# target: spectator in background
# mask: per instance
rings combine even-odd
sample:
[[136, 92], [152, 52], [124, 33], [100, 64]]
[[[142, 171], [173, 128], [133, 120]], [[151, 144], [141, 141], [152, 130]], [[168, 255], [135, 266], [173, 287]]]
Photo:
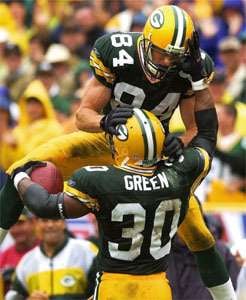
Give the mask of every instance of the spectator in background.
[[3, 79], [3, 83], [8, 87], [10, 91], [11, 97], [15, 102], [18, 102], [19, 98], [30, 81], [32, 76], [31, 71], [25, 68], [25, 66], [23, 60], [23, 56], [20, 48], [17, 44], [7, 43], [4, 49], [4, 63], [6, 64], [7, 70], [6, 76]]
[[246, 300], [246, 239], [241, 239], [235, 247], [234, 250], [236, 250], [236, 254], [241, 266], [241, 268], [240, 272], [238, 276], [237, 285], [237, 291], [236, 289], [237, 296], [237, 300]]
[[59, 42], [68, 48], [71, 54], [71, 56], [70, 60], [72, 68], [74, 68], [79, 61], [81, 59], [88, 58], [91, 47], [90, 48], [87, 44], [87, 36], [80, 26], [78, 26], [75, 22], [70, 19], [67, 21], [61, 26], [60, 33]]
[[87, 81], [92, 75], [92, 71], [90, 67], [89, 62], [85, 60], [81, 60], [79, 64], [77, 66], [74, 71], [76, 84], [78, 88], [83, 88]]
[[5, 294], [9, 288], [11, 280], [11, 276], [12, 276], [18, 263], [23, 256], [30, 250], [38, 244], [37, 238], [35, 234], [35, 222], [32, 215], [28, 210], [24, 208], [23, 212], [20, 216], [18, 221], [15, 225], [11, 227], [10, 232], [11, 236], [13, 237], [14, 243], [13, 245], [9, 247], [0, 254], [0, 271], [4, 280]]
[[83, 95], [83, 89], [80, 89], [76, 91], [71, 101], [70, 111], [70, 115], [63, 123], [63, 128], [65, 133], [70, 133], [76, 131], [78, 131], [78, 129], [75, 124], [75, 114], [79, 107], [81, 102], [81, 99]]
[[13, 19], [13, 24], [12, 28], [9, 28], [11, 37], [11, 40], [19, 46], [21, 50], [21, 52], [25, 54], [28, 53], [29, 41], [29, 31], [25, 23], [26, 19], [26, 15], [27, 9], [26, 11], [25, 1], [19, 0], [11, 0], [7, 1], [4, 1], [8, 4], [8, 8], [11, 15], [12, 21]]
[[[12, 128], [13, 123], [10, 110], [11, 106], [11, 101], [8, 89], [4, 86], [0, 86], [0, 168], [2, 171], [6, 169], [11, 163], [14, 159], [14, 157], [12, 157], [8, 151], [9, 150], [4, 141], [5, 140], [5, 136]], [[1, 177], [3, 181], [5, 176], [5, 175], [2, 172]]]
[[41, 299], [45, 300], [52, 299], [68, 299], [72, 300], [79, 299], [85, 299], [93, 294], [94, 282], [96, 273], [94, 262], [95, 256], [97, 252], [97, 248], [91, 242], [84, 240], [79, 240], [68, 237], [65, 232], [66, 226], [64, 220], [37, 219], [37, 228], [39, 233], [41, 244], [25, 255], [19, 263], [16, 269], [16, 276], [12, 288], [6, 296], [6, 300], [12, 299], [13, 295], [27, 297], [31, 300]]
[[233, 98], [226, 89], [227, 85], [226, 86], [225, 74], [221, 72], [216, 72], [212, 81], [210, 84], [210, 89], [216, 103], [219, 104], [228, 104], [235, 103], [234, 104], [237, 110], [237, 115], [235, 127], [235, 131], [239, 133], [240, 135], [245, 136], [246, 136], [245, 118], [246, 118], [246, 104], [245, 104], [241, 102], [236, 102], [234, 103], [233, 99]]
[[[9, 108], [10, 110], [10, 100], [8, 96], [8, 90], [4, 86], [0, 86], [0, 190], [5, 183], [7, 178], [7, 174], [4, 172], [4, 168], [2, 164], [1, 165], [3, 155], [2, 142], [2, 135], [9, 129], [11, 121], [10, 113]], [[3, 280], [1, 274], [0, 276], [0, 300], [4, 299], [3, 298]], [[1, 31], [0, 33], [0, 38], [1, 36]]]
[[128, 0], [124, 0], [125, 8], [126, 9], [121, 12], [120, 12], [112, 17], [106, 24], [104, 29], [108, 32], [113, 32], [118, 31], [129, 32], [132, 24], [134, 14], [135, 15], [136, 15], [141, 12], [143, 13], [144, 8], [146, 3], [146, 0], [134, 0], [136, 1]]
[[[172, 290], [172, 294], [173, 300], [189, 300], [193, 299], [206, 300], [213, 300], [210, 294], [202, 282], [198, 271], [194, 255], [190, 252], [186, 245], [176, 236], [173, 241], [172, 246], [172, 250], [170, 254], [168, 267], [167, 274]], [[235, 259], [226, 245], [221, 239], [221, 224], [218, 223], [218, 220], [214, 219], [211, 215], [205, 218], [208, 227], [214, 235], [216, 240], [216, 246], [218, 250], [224, 259], [226, 266], [231, 278], [234, 288], [236, 287], [237, 279], [238, 274], [240, 269]]]
[[130, 29], [131, 32], [142, 32], [144, 27], [147, 20], [147, 16], [142, 12], [138, 12], [140, 13], [137, 13], [133, 15], [131, 24]]
[[[235, 125], [237, 117], [237, 111], [234, 105], [230, 104], [221, 104], [217, 106], [217, 110], [219, 125], [217, 144], [214, 158], [211, 165], [211, 169], [209, 173], [196, 191], [196, 193], [200, 198], [204, 198], [207, 202], [212, 204], [231, 203], [237, 203], [240, 208], [240, 203], [245, 203], [246, 171], [246, 138], [240, 135], [235, 129]], [[243, 223], [243, 217], [230, 211], [226, 212], [221, 212], [220, 215], [226, 229], [228, 239], [231, 243], [235, 243], [239, 239], [244, 238]]]
[[4, 62], [4, 52], [5, 46], [8, 41], [9, 37], [8, 31], [4, 28], [0, 28], [0, 83], [2, 83], [4, 77], [6, 76], [7, 72], [7, 67], [5, 63]]
[[238, 278], [238, 283], [237, 281], [238, 287], [236, 292], [237, 296], [237, 300], [246, 300], [246, 258], [244, 262], [244, 263], [240, 271]]
[[233, 102], [233, 98], [232, 97], [226, 90], [226, 85], [225, 74], [222, 72], [215, 72], [213, 79], [210, 84], [210, 89], [216, 103], [217, 104], [224, 103], [229, 103]]
[[29, 65], [32, 72], [34, 74], [38, 65], [43, 61], [45, 53], [48, 47], [48, 38], [41, 34], [35, 34], [30, 38], [29, 45], [29, 49], [28, 56], [25, 57], [25, 63]]
[[241, 52], [240, 56], [241, 58], [241, 62], [242, 64], [246, 64], [246, 29], [240, 36], [241, 48]]
[[53, 68], [51, 64], [45, 61], [43, 61], [37, 66], [35, 74], [35, 78], [41, 81], [47, 90], [49, 94], [49, 95], [52, 99], [53, 94], [53, 90], [58, 90], [59, 88], [57, 85], [54, 74]]
[[225, 0], [223, 1], [222, 12], [222, 17], [224, 22], [224, 26], [226, 33], [227, 36], [234, 36], [239, 37], [240, 33], [241, 33], [246, 29], [245, 12], [245, 2], [242, 0], [236, 0], [238, 1], [232, 0]]
[[[74, 19], [76, 23], [80, 28], [86, 35], [87, 44], [91, 49], [97, 38], [98, 38], [104, 34], [105, 32], [103, 28], [99, 25], [98, 26], [96, 15], [93, 6], [88, 4], [89, 5], [79, 6], [75, 9], [74, 15]], [[87, 59], [89, 58], [89, 52], [88, 54]]]
[[55, 76], [54, 69], [53, 65], [45, 61], [42, 61], [38, 66], [36, 70], [36, 79], [40, 80], [48, 91], [52, 104], [55, 110], [56, 116], [59, 122], [62, 123], [67, 119], [67, 114], [69, 113], [70, 109], [70, 98], [66, 97], [62, 97], [59, 93], [60, 93], [60, 87]]
[[70, 61], [71, 57], [71, 54], [67, 47], [61, 44], [51, 44], [46, 53], [44, 58], [46, 62], [50, 63], [52, 66], [57, 85], [59, 89], [56, 94], [62, 97], [69, 97], [73, 94], [75, 90], [75, 86], [73, 73], [71, 69]]
[[234, 101], [238, 101], [246, 103], [246, 99], [241, 96], [245, 94], [246, 85], [245, 87], [246, 75], [246, 66], [241, 61], [241, 46], [240, 42], [237, 38], [233, 37], [227, 37], [219, 42], [219, 51], [221, 60], [224, 65], [225, 78], [226, 90], [232, 97]]
[[34, 80], [28, 86], [19, 101], [20, 111], [20, 117], [18, 125], [11, 131], [5, 134], [4, 139], [5, 147], [7, 147], [6, 153], [8, 153], [6, 160], [12, 158], [14, 162], [19, 157], [21, 157], [29, 152], [33, 149], [46, 141], [63, 133], [62, 127], [56, 119], [55, 113], [47, 91], [42, 83], [38, 80]]
[[[243, 137], [235, 131], [235, 125], [237, 117], [237, 112], [235, 106], [231, 105], [221, 105], [217, 107], [218, 120], [219, 122], [219, 127], [217, 145], [217, 149], [214, 156], [220, 160], [222, 165], [220, 169], [219, 175], [228, 183], [230, 183], [229, 188], [232, 190], [245, 190], [246, 164], [246, 137]], [[225, 170], [229, 167], [230, 170]]]

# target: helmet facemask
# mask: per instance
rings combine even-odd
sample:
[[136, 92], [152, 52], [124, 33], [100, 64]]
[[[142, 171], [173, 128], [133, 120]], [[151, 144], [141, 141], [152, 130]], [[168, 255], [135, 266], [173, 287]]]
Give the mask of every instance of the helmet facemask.
[[[177, 69], [182, 57], [185, 55], [185, 52], [181, 52], [179, 53], [176, 51], [175, 53], [170, 51], [163, 50], [157, 47], [149, 40], [145, 38], [142, 38], [139, 43], [140, 60], [145, 73], [151, 80], [156, 81], [160, 81], [164, 79], [168, 73], [169, 73]], [[157, 64], [153, 62], [152, 54], [154, 51], [159, 53], [163, 55], [166, 55], [170, 57], [171, 65], [169, 66], [165, 66], [161, 64]]]

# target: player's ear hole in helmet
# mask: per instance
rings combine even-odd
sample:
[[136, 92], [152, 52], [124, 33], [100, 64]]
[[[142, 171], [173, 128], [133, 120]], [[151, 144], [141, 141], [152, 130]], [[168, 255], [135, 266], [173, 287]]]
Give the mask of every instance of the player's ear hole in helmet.
[[162, 158], [163, 146], [165, 138], [164, 128], [158, 118], [152, 113], [148, 111], [134, 108], [134, 113], [132, 117], [128, 119], [126, 124], [118, 125], [117, 129], [118, 135], [109, 136], [109, 140], [110, 146], [116, 165], [120, 166], [127, 165], [135, 167], [150, 167], [156, 164]]
[[144, 27], [143, 33], [139, 41], [138, 48], [141, 63], [144, 71], [148, 78], [154, 80], [162, 80], [172, 69], [176, 67], [182, 57], [188, 53], [188, 39], [191, 39], [194, 28], [193, 22], [188, 14], [182, 9], [173, 5], [165, 5], [156, 9], [149, 17]]

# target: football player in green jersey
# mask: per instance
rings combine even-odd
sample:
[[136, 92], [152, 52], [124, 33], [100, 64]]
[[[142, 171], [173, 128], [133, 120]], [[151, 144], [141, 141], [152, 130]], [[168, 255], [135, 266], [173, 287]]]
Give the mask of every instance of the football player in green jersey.
[[[186, 12], [176, 6], [162, 6], [155, 10], [149, 17], [142, 34], [138, 33], [120, 33], [108, 34], [98, 39], [91, 53], [90, 63], [94, 71], [94, 75], [85, 88], [81, 106], [77, 114], [77, 127], [83, 131], [77, 132], [54, 139], [31, 152], [23, 159], [12, 165], [8, 171], [10, 175], [19, 167], [32, 160], [50, 160], [58, 166], [66, 179], [77, 167], [93, 164], [101, 165], [110, 164], [112, 160], [103, 132], [115, 133], [115, 126], [126, 122], [127, 118], [132, 115], [132, 109], [123, 107], [126, 104], [151, 111], [160, 119], [168, 133], [168, 122], [175, 108], [179, 106], [187, 131], [181, 138], [176, 138], [172, 135], [168, 136], [165, 143], [165, 155], [174, 156], [181, 153], [183, 145], [187, 145], [199, 128], [205, 132], [208, 140], [215, 143], [217, 131], [217, 118], [212, 98], [207, 86], [213, 72], [211, 59], [204, 52], [200, 51], [198, 38], [191, 19]], [[205, 285], [209, 287], [222, 286], [228, 281], [228, 275], [224, 271], [223, 264], [214, 247], [214, 239], [203, 221], [197, 201], [192, 194], [188, 214], [179, 229], [179, 234], [192, 252], [196, 255], [200, 271]], [[9, 177], [6, 184], [0, 193], [0, 242], [9, 227], [16, 222], [22, 208], [22, 204]], [[207, 266], [213, 266], [213, 274], [208, 275], [206, 271]], [[213, 155], [211, 148], [208, 154]]]
[[[93, 211], [98, 221], [100, 245], [99, 256], [99, 271], [94, 299], [140, 300], [144, 297], [149, 300], [171, 300], [171, 292], [165, 274], [172, 239], [183, 220], [188, 208], [190, 195], [209, 170], [210, 158], [208, 152], [215, 146], [210, 142], [204, 143], [206, 136], [201, 132], [184, 151], [182, 155], [176, 161], [161, 161], [165, 136], [164, 130], [158, 118], [148, 111], [135, 108], [133, 116], [128, 119], [126, 124], [118, 125], [116, 135], [110, 135], [109, 139], [115, 164], [106, 166], [87, 166], [74, 172], [65, 185], [64, 192], [54, 195], [48, 194], [46, 190], [32, 181], [24, 169], [29, 167], [28, 162], [14, 177], [14, 183], [26, 205], [36, 214], [40, 217], [53, 218], [76, 218]], [[233, 287], [230, 294], [223, 294], [223, 299], [233, 299]]]

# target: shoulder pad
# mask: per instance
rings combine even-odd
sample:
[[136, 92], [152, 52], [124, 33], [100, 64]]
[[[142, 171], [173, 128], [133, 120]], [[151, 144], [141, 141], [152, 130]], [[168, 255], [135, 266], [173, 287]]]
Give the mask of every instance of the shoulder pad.
[[110, 87], [113, 83], [115, 79], [115, 76], [112, 70], [112, 66], [110, 63], [111, 52], [112, 50], [111, 42], [110, 38], [111, 34], [107, 34], [97, 39], [92, 50], [90, 54], [90, 65], [92, 68], [97, 79], [106, 85]]

